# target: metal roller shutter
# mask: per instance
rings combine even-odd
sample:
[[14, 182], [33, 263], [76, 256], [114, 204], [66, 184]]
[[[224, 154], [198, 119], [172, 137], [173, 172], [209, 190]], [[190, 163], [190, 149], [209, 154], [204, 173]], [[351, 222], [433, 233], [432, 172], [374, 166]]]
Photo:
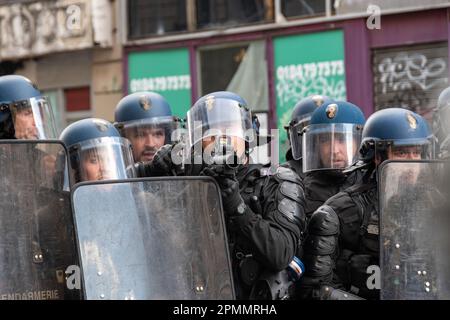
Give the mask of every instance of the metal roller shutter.
[[437, 99], [441, 91], [448, 86], [448, 47], [447, 42], [442, 42], [438, 43], [399, 47], [384, 49], [373, 49], [373, 61], [372, 65], [374, 78], [374, 99], [375, 111], [389, 107], [401, 107], [409, 109], [416, 112], [431, 122], [433, 110], [436, 107]]

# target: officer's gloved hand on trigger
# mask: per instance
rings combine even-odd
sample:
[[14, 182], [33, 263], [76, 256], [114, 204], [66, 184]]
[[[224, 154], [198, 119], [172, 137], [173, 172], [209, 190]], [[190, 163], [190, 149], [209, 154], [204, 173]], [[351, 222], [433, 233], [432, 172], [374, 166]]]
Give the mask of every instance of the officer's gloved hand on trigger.
[[220, 186], [224, 212], [228, 215], [239, 215], [244, 213], [245, 207], [244, 201], [240, 195], [239, 184], [234, 173], [230, 174], [229, 170], [223, 165], [212, 165], [203, 169], [200, 175], [209, 176], [215, 179]]
[[144, 177], [148, 177], [167, 176], [176, 175], [180, 170], [179, 166], [173, 164], [171, 156], [173, 145], [168, 144], [161, 147], [155, 154], [151, 162], [147, 163], [141, 163], [137, 164], [137, 171], [139, 176]]

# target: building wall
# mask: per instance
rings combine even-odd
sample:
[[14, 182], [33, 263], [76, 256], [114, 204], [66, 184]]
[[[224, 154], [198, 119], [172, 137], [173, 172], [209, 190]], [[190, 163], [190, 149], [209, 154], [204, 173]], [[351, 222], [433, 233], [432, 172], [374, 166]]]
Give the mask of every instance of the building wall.
[[[113, 120], [113, 109], [122, 96], [122, 47], [118, 23], [120, 1], [98, 0], [90, 2], [83, 2], [88, 9], [83, 17], [89, 27], [86, 32], [91, 41], [86, 49], [74, 50], [73, 47], [59, 48], [58, 54], [55, 50], [42, 54], [37, 53], [32, 57], [28, 56], [20, 59], [16, 58], [20, 67], [13, 72], [27, 77], [37, 84], [40, 89], [48, 96], [54, 108], [60, 132], [68, 123], [84, 118], [93, 116]], [[43, 5], [52, 5], [47, 1], [43, 0]], [[113, 37], [113, 45], [111, 46], [111, 33]], [[73, 100], [68, 103], [69, 98]]]
[[[113, 36], [113, 46], [109, 48], [102, 48], [95, 46], [91, 49], [54, 54], [23, 60], [23, 67], [15, 72], [24, 75], [37, 82], [40, 88], [47, 91], [82, 86], [89, 86], [91, 111], [89, 115], [106, 119], [112, 121], [115, 107], [118, 101], [129, 92], [129, 71], [130, 56], [136, 53], [158, 52], [163, 55], [173, 49], [187, 49], [188, 76], [190, 80], [190, 86], [184, 86], [190, 95], [183, 95], [182, 108], [188, 109], [193, 102], [201, 95], [202, 65], [199, 53], [206, 48], [217, 46], [230, 46], [244, 44], [244, 53], [246, 45], [259, 41], [264, 42], [265, 54], [260, 63], [264, 65], [267, 81], [267, 90], [263, 91], [267, 96], [268, 106], [257, 106], [255, 111], [268, 110], [268, 127], [282, 129], [282, 114], [288, 114], [294, 103], [290, 101], [291, 107], [283, 105], [285, 113], [280, 112], [280, 90], [284, 90], [277, 79], [277, 57], [280, 53], [276, 46], [280, 39], [290, 36], [297, 39], [292, 45], [298, 53], [292, 51], [293, 61], [287, 66], [300, 68], [315, 62], [317, 69], [322, 61], [318, 53], [335, 49], [335, 44], [331, 47], [326, 43], [317, 42], [317, 52], [309, 62], [308, 57], [299, 58], [305, 52], [311, 51], [307, 39], [313, 34], [325, 33], [329, 31], [343, 31], [344, 71], [341, 78], [346, 82], [343, 91], [346, 99], [360, 106], [368, 117], [375, 109], [377, 104], [381, 77], [376, 75], [378, 61], [373, 55], [391, 51], [398, 53], [404, 51], [412, 53], [414, 46], [433, 46], [439, 42], [439, 57], [425, 55], [428, 63], [422, 66], [420, 61], [416, 67], [425, 75], [434, 59], [445, 60], [442, 72], [448, 74], [448, 65], [449, 9], [445, 8], [381, 16], [381, 30], [368, 30], [366, 24], [366, 18], [357, 18], [344, 20], [326, 21], [283, 28], [275, 26], [271, 29], [228, 35], [215, 35], [211, 37], [177, 41], [147, 45], [122, 46], [123, 35], [119, 32], [124, 30], [118, 20], [123, 14], [123, 7], [119, 0], [111, 1], [111, 32]], [[434, 88], [434, 92], [426, 97], [430, 107], [435, 102], [435, 96], [441, 88], [448, 85], [448, 76], [439, 74], [440, 86]], [[297, 88], [289, 86], [295, 97], [300, 99], [305, 85], [300, 81]], [[181, 78], [187, 76], [183, 74], [170, 74], [155, 75], [167, 77], [166, 81], [172, 81], [174, 76]], [[63, 109], [62, 97], [55, 98]], [[333, 95], [333, 91], [325, 91], [319, 93]], [[157, 66], [164, 70], [164, 66]], [[311, 94], [311, 90], [304, 94]], [[169, 61], [167, 68], [171, 67]], [[428, 88], [426, 84], [421, 87]]]
[[92, 54], [91, 50], [83, 50], [64, 53], [53, 54], [35, 59], [36, 69], [36, 82], [41, 90], [49, 90], [59, 88], [89, 86], [91, 82], [91, 74]]
[[[52, 54], [22, 61], [22, 68], [17, 69], [14, 73], [25, 76], [35, 83], [39, 88], [50, 100], [53, 107], [58, 129], [60, 133], [67, 124], [76, 120], [90, 116], [92, 113], [90, 109], [74, 112], [69, 112], [66, 108], [66, 95], [69, 90], [83, 88], [90, 91], [91, 83], [92, 51], [88, 49], [76, 51]], [[86, 101], [79, 108], [92, 105], [91, 101]]]
[[[381, 48], [409, 46], [416, 44], [424, 44], [436, 42], [448, 42], [448, 27], [447, 8], [381, 16], [381, 30], [371, 30], [367, 29], [365, 18], [348, 19], [331, 23], [327, 22], [300, 26], [227, 36], [217, 36], [206, 39], [191, 40], [140, 46], [125, 47], [124, 65], [128, 63], [126, 58], [130, 53], [138, 51], [142, 52], [169, 49], [174, 47], [181, 48], [187, 48], [195, 54], [205, 46], [219, 44], [224, 46], [229, 43], [262, 39], [267, 43], [269, 55], [272, 51], [272, 56], [267, 61], [269, 71], [268, 77], [271, 99], [270, 98], [271, 123], [276, 125], [276, 102], [277, 90], [275, 82], [276, 72], [274, 68], [273, 46], [274, 40], [287, 35], [304, 35], [332, 30], [343, 30], [345, 53], [345, 71], [346, 95], [347, 99], [361, 106], [367, 116], [375, 110], [373, 99], [373, 50]], [[191, 76], [193, 92], [193, 99], [198, 96], [197, 88], [200, 81], [201, 71], [197, 66], [191, 70]], [[307, 51], [312, 49], [304, 45], [299, 37], [299, 43], [295, 50], [302, 50]], [[195, 55], [191, 60], [191, 64], [198, 64], [198, 59]], [[323, 50], [334, 50], [323, 43]], [[124, 80], [128, 82], [128, 75], [124, 72]], [[126, 93], [128, 86], [124, 85]], [[443, 52], [442, 57], [448, 56]]]
[[113, 20], [111, 24], [113, 35], [113, 44], [112, 48], [95, 48], [93, 51], [93, 60], [91, 78], [92, 76], [92, 94], [93, 116], [111, 121], [113, 121], [115, 107], [119, 101], [123, 96], [123, 50], [121, 40], [120, 28], [118, 28], [118, 20], [120, 16], [119, 11], [121, 8], [119, 1], [115, 0], [111, 6]]
[[[285, 139], [283, 125], [287, 125], [290, 111], [295, 106], [295, 101], [313, 93], [324, 94], [346, 99], [360, 106], [367, 117], [378, 108], [397, 105], [419, 112], [431, 121], [433, 105], [440, 91], [448, 85], [448, 62], [449, 8], [434, 9], [386, 15], [381, 16], [381, 30], [368, 30], [365, 17], [342, 20], [331, 22], [327, 21], [284, 28], [279, 28], [229, 35], [218, 35], [207, 38], [125, 47], [124, 60], [124, 94], [129, 93], [129, 57], [137, 52], [144, 54], [168, 52], [174, 48], [185, 49], [189, 52], [191, 87], [191, 104], [199, 97], [201, 86], [202, 68], [199, 52], [211, 46], [225, 47], [260, 40], [266, 43], [266, 57], [259, 62], [266, 65], [267, 69], [269, 112], [268, 122], [270, 127], [281, 129], [281, 139], [282, 152]], [[417, 102], [411, 94], [409, 101], [398, 101], [404, 97], [398, 94], [394, 100], [393, 83], [389, 89], [393, 99], [381, 100], [383, 83], [386, 91], [387, 78], [397, 76], [395, 70], [382, 76], [378, 71], [381, 62], [394, 61], [401, 52], [409, 52], [408, 59], [402, 63], [390, 64], [388, 68], [408, 68], [416, 75], [405, 75], [410, 81], [404, 83], [401, 90], [409, 88], [410, 91], [422, 90], [421, 96], [426, 97]], [[284, 70], [291, 79], [285, 83], [280, 83], [279, 72]], [[337, 39], [325, 36], [331, 31], [342, 33], [342, 37]], [[288, 45], [280, 47], [281, 39], [291, 39]], [[434, 86], [432, 81], [428, 83], [430, 76], [440, 83]], [[281, 56], [288, 56], [284, 62], [279, 62]], [[344, 70], [340, 70], [340, 61], [343, 61]], [[284, 101], [287, 93], [292, 99]], [[343, 57], [338, 53], [338, 49], [343, 51]], [[264, 109], [259, 106], [252, 106], [257, 109]], [[425, 52], [419, 48], [428, 48]], [[392, 52], [394, 56], [389, 56], [388, 52]], [[426, 107], [417, 105], [426, 103]], [[439, 71], [439, 75], [432, 74]], [[417, 75], [418, 79], [412, 79]]]
[[343, 14], [359, 12], [366, 12], [368, 5], [374, 5], [378, 6], [382, 10], [386, 10], [403, 8], [414, 7], [429, 7], [439, 5], [444, 5], [450, 2], [447, 0], [425, 0], [427, 1], [419, 0], [341, 0], [337, 3], [339, 4], [336, 10], [336, 14]]
[[389, 48], [377, 49], [372, 50], [372, 61], [374, 108], [378, 110], [393, 106], [397, 106], [410, 109], [422, 115], [431, 123], [434, 109], [436, 107], [439, 94], [448, 86], [448, 46], [447, 42], [437, 42], [417, 45], [408, 45]]

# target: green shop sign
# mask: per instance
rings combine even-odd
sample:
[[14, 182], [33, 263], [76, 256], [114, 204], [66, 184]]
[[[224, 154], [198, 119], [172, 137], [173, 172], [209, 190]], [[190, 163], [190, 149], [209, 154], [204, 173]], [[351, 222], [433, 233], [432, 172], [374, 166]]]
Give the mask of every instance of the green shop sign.
[[284, 161], [288, 145], [286, 131], [282, 128], [289, 123], [293, 108], [300, 99], [316, 94], [326, 95], [333, 99], [346, 100], [344, 49], [343, 34], [342, 29], [324, 32], [278, 37], [274, 39], [274, 54], [277, 116], [280, 133], [280, 161]]
[[173, 113], [179, 117], [184, 118], [191, 104], [191, 81], [189, 63], [189, 52], [185, 47], [180, 49], [162, 50], [130, 53], [128, 57], [128, 91], [132, 93], [140, 91], [153, 91], [159, 93], [165, 97], [171, 106]]

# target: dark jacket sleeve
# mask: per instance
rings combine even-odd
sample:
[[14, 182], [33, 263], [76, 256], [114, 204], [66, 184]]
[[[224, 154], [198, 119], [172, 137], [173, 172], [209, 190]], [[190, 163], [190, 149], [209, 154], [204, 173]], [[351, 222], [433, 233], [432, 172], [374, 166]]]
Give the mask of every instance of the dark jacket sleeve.
[[[341, 233], [346, 231], [346, 224], [341, 224], [341, 219], [353, 218], [358, 215], [358, 209], [353, 201], [347, 192], [340, 192], [329, 199], [313, 213], [307, 227], [307, 235], [304, 247], [304, 255], [305, 273], [300, 282], [300, 290], [305, 292], [305, 297], [313, 297], [320, 291], [320, 287], [324, 285], [331, 286], [337, 289], [341, 287], [340, 281], [334, 272], [339, 254], [341, 241], [346, 241], [340, 238]], [[353, 236], [358, 237], [359, 233], [357, 233]], [[354, 222], [359, 223], [359, 221]]]
[[255, 259], [259, 261], [266, 267], [275, 271], [280, 271], [286, 268], [292, 260], [301, 242], [301, 238], [306, 227], [306, 220], [304, 212], [304, 194], [302, 184], [300, 180], [292, 170], [279, 167], [275, 175], [264, 177], [265, 181], [262, 191], [265, 199], [261, 199], [261, 205], [263, 209], [263, 215], [256, 215], [248, 206], [243, 215], [236, 217], [234, 223], [239, 234], [246, 239], [253, 250]]

